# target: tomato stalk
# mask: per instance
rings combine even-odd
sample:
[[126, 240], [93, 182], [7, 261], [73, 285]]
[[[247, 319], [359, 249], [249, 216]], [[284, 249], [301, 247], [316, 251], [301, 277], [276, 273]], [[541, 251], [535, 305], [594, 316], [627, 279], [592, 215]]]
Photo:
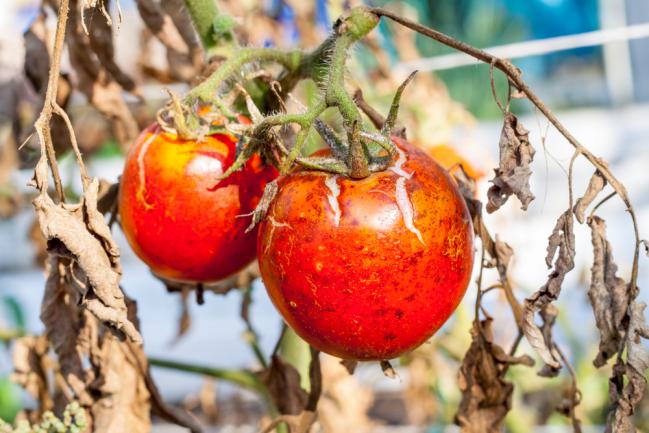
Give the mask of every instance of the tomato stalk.
[[148, 361], [150, 366], [198, 374], [222, 380], [231, 383], [240, 387], [254, 391], [259, 394], [267, 406], [272, 417], [274, 418], [280, 415], [265, 384], [260, 379], [257, 374], [249, 370], [232, 370], [210, 367], [188, 363], [173, 361], [149, 356]]
[[[236, 51], [205, 81], [191, 90], [183, 100], [189, 107], [198, 103], [213, 104], [230, 123], [237, 123], [236, 116], [221, 99], [223, 93], [230, 89], [229, 80], [241, 73], [245, 66], [252, 63], [275, 63], [284, 66], [284, 72], [277, 78], [281, 85], [280, 92], [285, 95], [302, 79], [312, 79], [322, 88], [321, 97], [303, 112], [294, 114], [276, 114], [263, 117], [259, 112], [254, 125], [242, 128], [245, 146], [234, 164], [221, 178], [225, 178], [242, 167], [250, 156], [257, 152], [269, 154], [268, 148], [274, 149], [276, 155], [281, 155], [281, 161], [275, 161], [282, 173], [287, 173], [295, 163], [311, 169], [340, 174], [354, 178], [364, 178], [372, 172], [383, 170], [392, 164], [396, 151], [390, 137], [391, 130], [397, 110], [391, 110], [390, 120], [381, 131], [367, 130], [360, 112], [352, 96], [346, 91], [344, 79], [346, 62], [351, 46], [375, 28], [380, 18], [365, 7], [351, 9], [349, 16], [339, 19], [335, 24], [333, 34], [314, 50], [308, 53], [298, 50], [286, 51], [268, 48], [249, 48]], [[332, 150], [333, 157], [302, 157], [302, 148], [313, 127]], [[327, 108], [336, 108], [341, 115], [346, 133], [345, 139], [341, 138], [318, 118]], [[290, 124], [299, 126], [294, 145], [289, 149], [274, 131], [274, 127], [285, 126]], [[200, 125], [198, 115], [189, 113], [186, 124]], [[398, 92], [393, 107], [398, 107]], [[251, 100], [250, 95], [243, 95]]]
[[234, 21], [232, 17], [220, 13], [214, 0], [183, 0], [204, 48], [210, 56], [226, 50], [230, 50], [238, 44], [231, 30], [234, 25]]

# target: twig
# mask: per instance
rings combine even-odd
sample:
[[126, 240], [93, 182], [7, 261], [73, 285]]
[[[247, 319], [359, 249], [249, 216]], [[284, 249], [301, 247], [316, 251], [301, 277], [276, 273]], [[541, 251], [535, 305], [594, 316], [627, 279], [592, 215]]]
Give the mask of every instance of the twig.
[[[51, 118], [56, 105], [56, 100], [60, 70], [61, 58], [65, 39], [66, 29], [69, 11], [69, 0], [61, 0], [59, 4], [58, 16], [51, 64], [48, 79], [48, 83], [42, 111], [34, 125], [41, 144], [41, 158], [47, 157], [48, 163], [52, 172], [57, 197], [60, 202], [65, 202], [65, 196], [58, 168], [50, 127]], [[46, 182], [40, 188], [47, 188]]]
[[205, 376], [213, 377], [219, 379], [235, 384], [241, 387], [257, 391], [263, 395], [267, 394], [266, 388], [257, 376], [253, 372], [246, 370], [230, 370], [203, 366], [151, 357], [148, 360], [150, 366], [176, 370], [192, 373], [201, 374]]
[[387, 17], [400, 24], [450, 47], [463, 52], [496, 68], [505, 74], [510, 82], [532, 102], [576, 150], [580, 154], [584, 156], [604, 177], [625, 204], [631, 217], [634, 230], [635, 244], [632, 273], [630, 283], [631, 291], [637, 292], [638, 263], [640, 248], [640, 237], [634, 210], [625, 187], [612, 173], [606, 165], [586, 148], [572, 135], [552, 112], [522, 79], [520, 70], [508, 60], [502, 59], [438, 31], [427, 27], [382, 8], [370, 8], [371, 12], [379, 16]]

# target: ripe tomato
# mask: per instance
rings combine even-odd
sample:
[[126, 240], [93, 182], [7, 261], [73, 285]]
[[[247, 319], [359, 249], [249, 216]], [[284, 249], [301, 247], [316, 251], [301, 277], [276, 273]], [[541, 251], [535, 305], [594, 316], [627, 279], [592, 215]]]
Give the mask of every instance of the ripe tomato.
[[242, 170], [219, 182], [217, 178], [235, 161], [236, 140], [228, 135], [219, 134], [205, 137], [201, 142], [181, 139], [163, 131], [156, 125], [152, 125], [141, 134], [127, 157], [119, 194], [119, 213], [123, 230], [131, 246], [139, 257], [158, 275], [175, 280], [206, 282], [219, 280], [240, 270], [255, 258], [256, 230], [244, 234], [250, 219], [239, 217], [253, 211], [260, 199], [266, 183], [277, 176], [276, 170], [264, 164], [258, 154], [250, 159]]
[[309, 343], [323, 351], [342, 358], [360, 360], [383, 360], [395, 357], [418, 346], [430, 337], [448, 318], [463, 297], [470, 278], [473, 261], [473, 233], [469, 214], [457, 187], [446, 171], [422, 151], [399, 139], [394, 139], [400, 150], [400, 158], [390, 169], [359, 180], [313, 171], [297, 171], [279, 180], [280, 189], [260, 227], [257, 250], [262, 278], [272, 300], [288, 324]]

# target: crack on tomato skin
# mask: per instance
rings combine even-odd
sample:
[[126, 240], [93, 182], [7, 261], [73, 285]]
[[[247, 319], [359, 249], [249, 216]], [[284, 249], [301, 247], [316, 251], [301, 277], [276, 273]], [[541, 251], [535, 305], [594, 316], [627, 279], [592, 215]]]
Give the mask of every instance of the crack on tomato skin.
[[330, 206], [334, 214], [334, 218], [335, 226], [339, 227], [341, 216], [341, 211], [340, 206], [338, 200], [340, 193], [340, 187], [337, 182], [338, 175], [327, 176], [324, 182], [326, 187], [330, 190], [330, 194], [327, 194], [327, 199]]
[[406, 179], [410, 179], [414, 173], [407, 173], [403, 168], [403, 164], [407, 162], [407, 157], [405, 152], [396, 145], [396, 149], [399, 156], [397, 160], [394, 165], [390, 167], [391, 172], [392, 171], [401, 177]]
[[406, 178], [402, 176], [397, 179], [396, 186], [396, 198], [397, 204], [401, 212], [404, 222], [405, 227], [411, 232], [416, 235], [419, 241], [426, 247], [427, 245], [423, 239], [422, 235], [418, 228], [414, 224], [414, 210], [405, 185]]
[[278, 227], [285, 227], [291, 229], [293, 228], [287, 223], [284, 223], [278, 222], [271, 216], [270, 215], [266, 217], [269, 223], [270, 222], [271, 226], [272, 226], [268, 236], [268, 240], [265, 247], [264, 254], [268, 254], [269, 249], [272, 242], [275, 230]]
[[136, 162], [137, 160], [138, 175], [139, 183], [136, 194], [138, 199], [143, 205], [146, 210], [152, 209], [153, 205], [147, 202], [145, 194], [146, 192], [146, 173], [144, 159], [150, 146], [160, 133], [161, 129], [157, 126], [151, 136], [143, 143], [138, 152]]

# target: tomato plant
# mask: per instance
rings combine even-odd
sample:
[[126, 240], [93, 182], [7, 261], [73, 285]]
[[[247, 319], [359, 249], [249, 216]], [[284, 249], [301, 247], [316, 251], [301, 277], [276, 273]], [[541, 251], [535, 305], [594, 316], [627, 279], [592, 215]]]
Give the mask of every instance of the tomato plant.
[[346, 359], [364, 360], [393, 358], [418, 346], [432, 335], [448, 318], [463, 297], [470, 278], [473, 261], [473, 231], [466, 205], [454, 182], [445, 170], [424, 153], [402, 140], [395, 139], [401, 155], [389, 169], [358, 180], [317, 171], [298, 171], [279, 180], [279, 190], [260, 229], [257, 250], [262, 277], [272, 300], [289, 325], [308, 342], [321, 350]]
[[170, 279], [205, 282], [219, 280], [240, 270], [254, 259], [256, 230], [245, 233], [248, 222], [239, 216], [252, 212], [261, 198], [265, 184], [276, 176], [275, 169], [264, 164], [259, 155], [253, 155], [242, 170], [223, 180], [218, 178], [235, 161], [236, 139], [226, 134], [209, 135], [203, 140], [183, 140], [153, 124], [142, 133], [128, 155], [121, 183], [119, 199], [119, 212], [122, 228], [130, 244], [139, 257], [148, 264], [154, 273]]

